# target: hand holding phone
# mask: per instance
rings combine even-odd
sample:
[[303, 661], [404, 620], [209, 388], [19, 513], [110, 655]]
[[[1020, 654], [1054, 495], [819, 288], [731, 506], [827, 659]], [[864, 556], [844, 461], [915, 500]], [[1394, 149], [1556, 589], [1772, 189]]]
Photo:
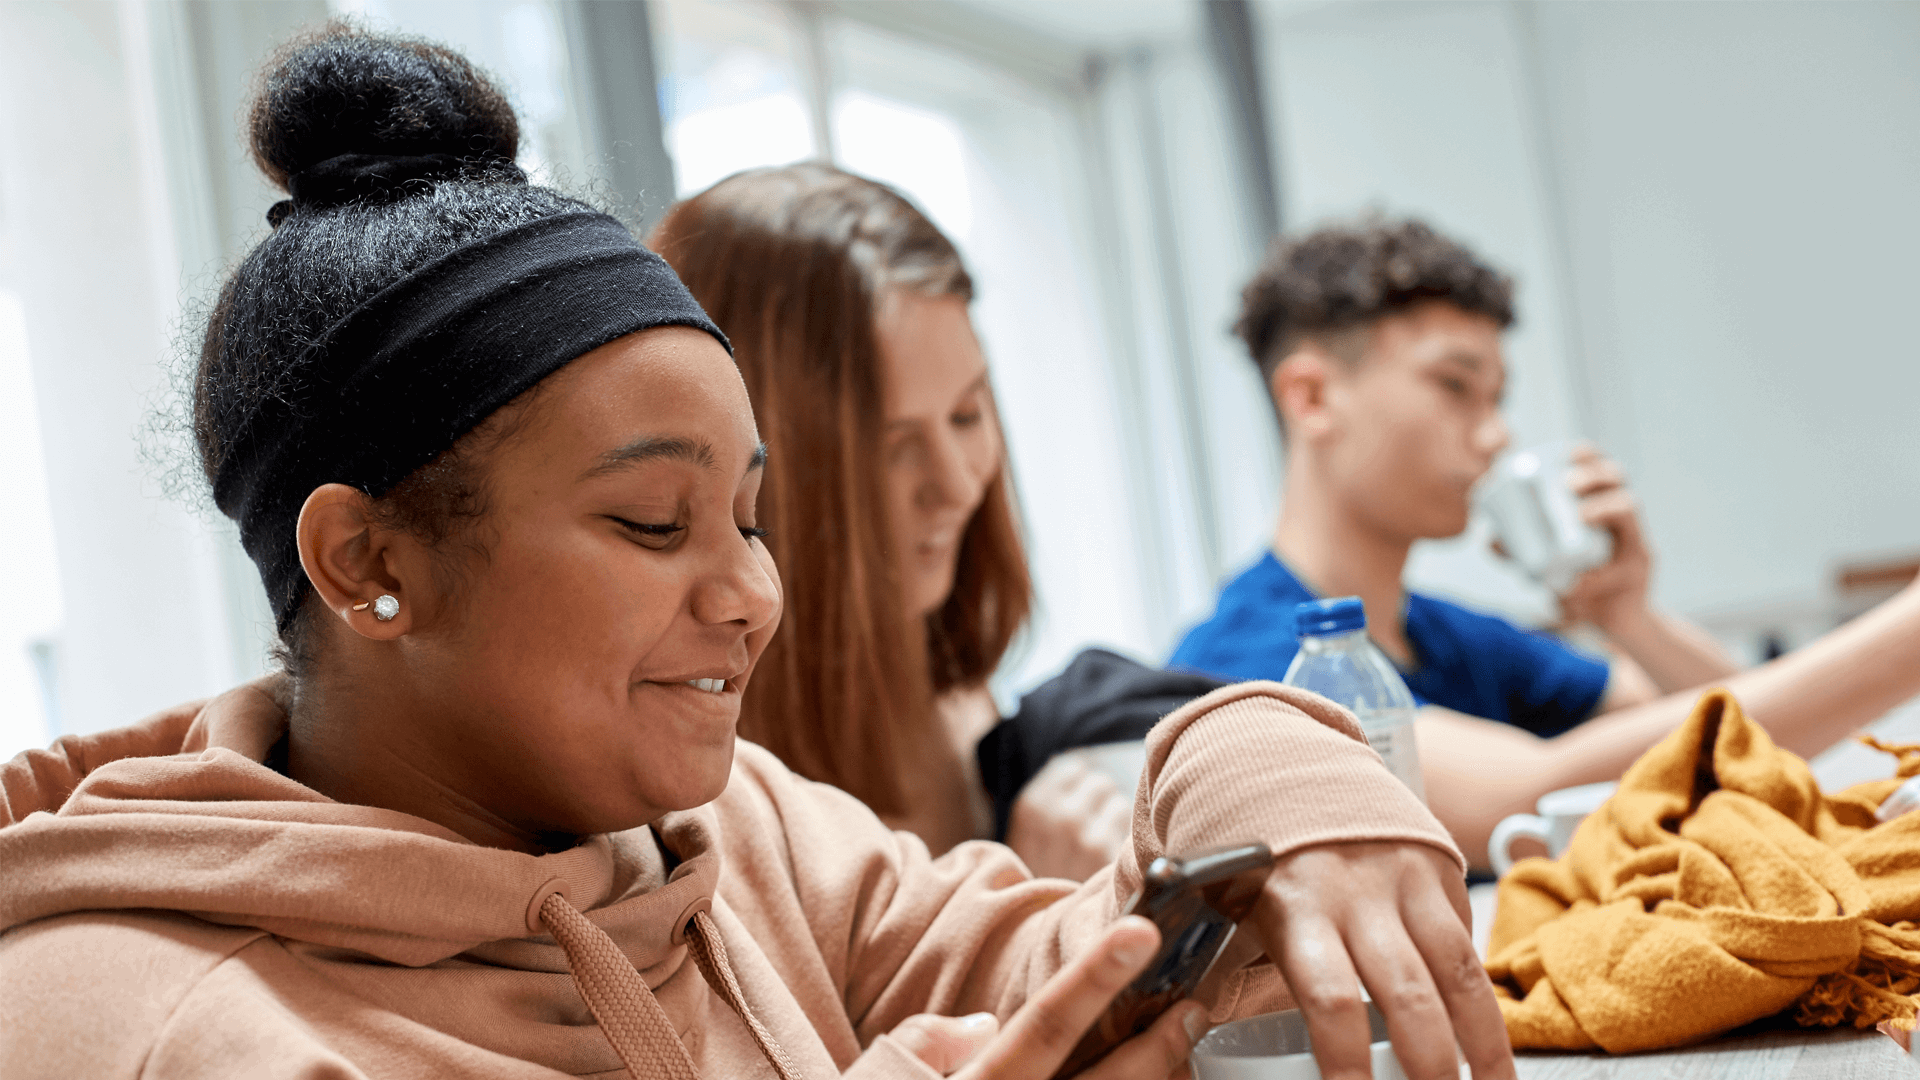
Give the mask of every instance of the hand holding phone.
[[[1153, 957], [1162, 942], [1156, 927], [1143, 917], [1129, 916], [1114, 920], [1090, 947], [1046, 982], [1000, 1029], [991, 1013], [960, 1017], [921, 1015], [905, 1020], [888, 1035], [920, 1060], [952, 1080], [1048, 1080], [1073, 1049], [1077, 1040]], [[1184, 1071], [1193, 1045], [1205, 1030], [1205, 1010], [1196, 1003], [1170, 1008], [1148, 1030], [1117, 1047], [1077, 1080], [1166, 1080]]]
[[1166, 1010], [1193, 993], [1233, 936], [1238, 924], [1251, 914], [1274, 862], [1267, 845], [1254, 843], [1208, 850], [1183, 856], [1158, 857], [1148, 869], [1141, 890], [1130, 899], [1122, 915], [1143, 915], [1160, 930], [1161, 944], [1147, 966], [1115, 999], [1054, 1075], [1067, 1078], [1087, 1068], [1125, 1040], [1148, 1029]]
[[[960, 1018], [917, 1017], [907, 1024], [942, 1029], [950, 1052], [937, 1053], [926, 1031], [909, 1031], [920, 1059], [961, 1080], [1038, 1080], [1076, 1072], [1082, 1080], [1157, 1080], [1184, 1072], [1188, 1053], [1207, 1027], [1204, 1003], [1173, 1001], [1144, 1032], [1113, 1046], [1111, 1040], [1156, 1008], [1153, 991], [1169, 982], [1160, 964], [1188, 974], [1173, 981], [1206, 993], [1203, 956], [1222, 973], [1264, 950], [1301, 1001], [1316, 1058], [1325, 1075], [1366, 1071], [1373, 1034], [1359, 995], [1362, 983], [1371, 988], [1394, 1030], [1395, 1051], [1409, 1075], [1452, 1075], [1461, 1053], [1477, 1080], [1513, 1080], [1516, 1071], [1502, 1016], [1467, 929], [1467, 895], [1453, 856], [1421, 843], [1362, 841], [1294, 850], [1267, 871], [1249, 870], [1255, 899], [1242, 944], [1208, 949], [1204, 930], [1170, 951], [1157, 926], [1141, 914], [1121, 917], [1019, 1009], [996, 1036], [989, 1016], [982, 1031], [944, 1030], [967, 1023]], [[1145, 888], [1128, 906], [1147, 914], [1157, 907], [1168, 927], [1182, 921], [1169, 904], [1151, 905], [1148, 892], [1177, 896], [1181, 889]], [[1191, 886], [1227, 867], [1199, 874], [1190, 855], [1186, 874], [1151, 873], [1160, 885], [1183, 875]], [[1092, 1051], [1075, 1044], [1077, 1034], [1091, 1031]], [[1425, 985], [1406, 981], [1408, 971], [1427, 973]], [[1381, 936], [1382, 928], [1400, 927], [1405, 933]], [[1240, 904], [1221, 897], [1229, 913]]]

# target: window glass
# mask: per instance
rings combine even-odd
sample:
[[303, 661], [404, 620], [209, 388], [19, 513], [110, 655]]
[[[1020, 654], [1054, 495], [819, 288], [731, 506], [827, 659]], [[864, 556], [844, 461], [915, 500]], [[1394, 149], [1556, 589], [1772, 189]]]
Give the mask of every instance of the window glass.
[[0, 505], [7, 509], [0, 517], [0, 565], [9, 568], [6, 595], [0, 602], [0, 748], [9, 754], [20, 748], [45, 745], [58, 728], [54, 671], [54, 643], [63, 619], [48, 491], [22, 307], [15, 295], [0, 291], [0, 460], [9, 463], [0, 472]]
[[718, 3], [703, 0], [670, 0], [655, 5], [656, 53], [662, 70], [660, 101], [668, 151], [674, 162], [677, 196], [695, 195], [720, 179], [747, 168], [785, 164], [816, 156], [818, 146], [805, 93], [794, 24], [785, 12], [771, 5], [741, 1]]
[[518, 161], [534, 182], [568, 188], [586, 180], [591, 174], [569, 84], [566, 34], [555, 4], [549, 0], [330, 0], [333, 11], [359, 17], [378, 29], [420, 35], [455, 47], [499, 79], [516, 111], [523, 136]]
[[956, 244], [965, 245], [973, 225], [973, 208], [968, 184], [965, 140], [959, 126], [947, 116], [853, 89], [837, 95], [833, 116], [836, 155], [842, 168], [885, 182], [909, 194]]

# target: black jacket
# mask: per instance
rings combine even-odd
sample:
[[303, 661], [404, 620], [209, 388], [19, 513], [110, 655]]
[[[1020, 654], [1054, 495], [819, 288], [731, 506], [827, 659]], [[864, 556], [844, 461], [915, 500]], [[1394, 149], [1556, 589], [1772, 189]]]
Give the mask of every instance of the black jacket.
[[995, 836], [1004, 840], [1012, 806], [1019, 792], [1055, 754], [1075, 748], [1142, 739], [1157, 721], [1187, 702], [1226, 684], [1223, 680], [1193, 673], [1153, 669], [1104, 649], [1094, 648], [1081, 652], [1062, 673], [1022, 697], [1015, 715], [1002, 720], [982, 738], [975, 749], [984, 785], [994, 804]]

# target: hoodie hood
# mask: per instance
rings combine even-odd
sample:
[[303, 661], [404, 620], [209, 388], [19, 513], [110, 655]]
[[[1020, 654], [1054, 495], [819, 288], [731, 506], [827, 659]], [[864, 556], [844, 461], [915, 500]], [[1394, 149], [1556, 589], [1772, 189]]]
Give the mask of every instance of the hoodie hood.
[[[566, 959], [539, 923], [538, 905], [556, 888], [605, 931], [652, 984], [672, 974], [655, 966], [679, 967], [685, 923], [710, 905], [719, 866], [710, 808], [668, 815], [653, 828], [593, 837], [563, 853], [534, 855], [479, 846], [432, 822], [394, 811], [337, 803], [262, 764], [287, 725], [280, 682], [263, 679], [202, 704], [169, 711], [133, 727], [89, 737], [63, 739], [48, 751], [31, 751], [0, 767], [0, 866], [33, 867], [32, 872], [0, 875], [0, 930], [69, 912], [160, 909], [417, 968], [484, 947], [485, 960], [527, 970], [566, 971]], [[676, 865], [668, 875], [663, 847]]]

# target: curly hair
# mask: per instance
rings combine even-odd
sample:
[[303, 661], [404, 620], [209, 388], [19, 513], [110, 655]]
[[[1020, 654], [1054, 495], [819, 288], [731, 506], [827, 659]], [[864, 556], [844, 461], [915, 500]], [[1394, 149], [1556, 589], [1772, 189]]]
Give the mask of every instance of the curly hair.
[[1241, 315], [1234, 328], [1269, 385], [1274, 368], [1306, 340], [1366, 328], [1378, 320], [1428, 300], [1443, 300], [1465, 311], [1493, 318], [1503, 329], [1513, 325], [1512, 280], [1459, 243], [1439, 234], [1420, 220], [1370, 220], [1321, 228], [1304, 236], [1276, 239], [1255, 278], [1243, 290]]
[[[591, 209], [587, 203], [529, 183], [513, 163], [520, 135], [512, 108], [493, 82], [458, 53], [423, 39], [377, 34], [336, 19], [288, 43], [269, 60], [254, 94], [248, 121], [251, 157], [267, 178], [280, 187], [318, 162], [343, 154], [441, 154], [450, 161], [442, 173], [339, 201], [285, 203], [268, 218], [273, 227], [226, 279], [206, 324], [192, 388], [192, 426], [202, 467], [210, 484], [261, 402], [287, 392], [306, 378], [306, 347], [336, 321], [390, 284], [465, 243], [542, 218]], [[479, 550], [471, 529], [487, 512], [487, 485], [474, 459], [525, 417], [504, 409], [388, 492], [370, 493], [374, 517], [437, 545], [456, 539], [435, 572], [454, 574], [461, 556]], [[305, 599], [312, 594], [302, 576], [294, 615], [281, 628], [280, 660], [296, 678], [309, 668], [315, 643]]]

